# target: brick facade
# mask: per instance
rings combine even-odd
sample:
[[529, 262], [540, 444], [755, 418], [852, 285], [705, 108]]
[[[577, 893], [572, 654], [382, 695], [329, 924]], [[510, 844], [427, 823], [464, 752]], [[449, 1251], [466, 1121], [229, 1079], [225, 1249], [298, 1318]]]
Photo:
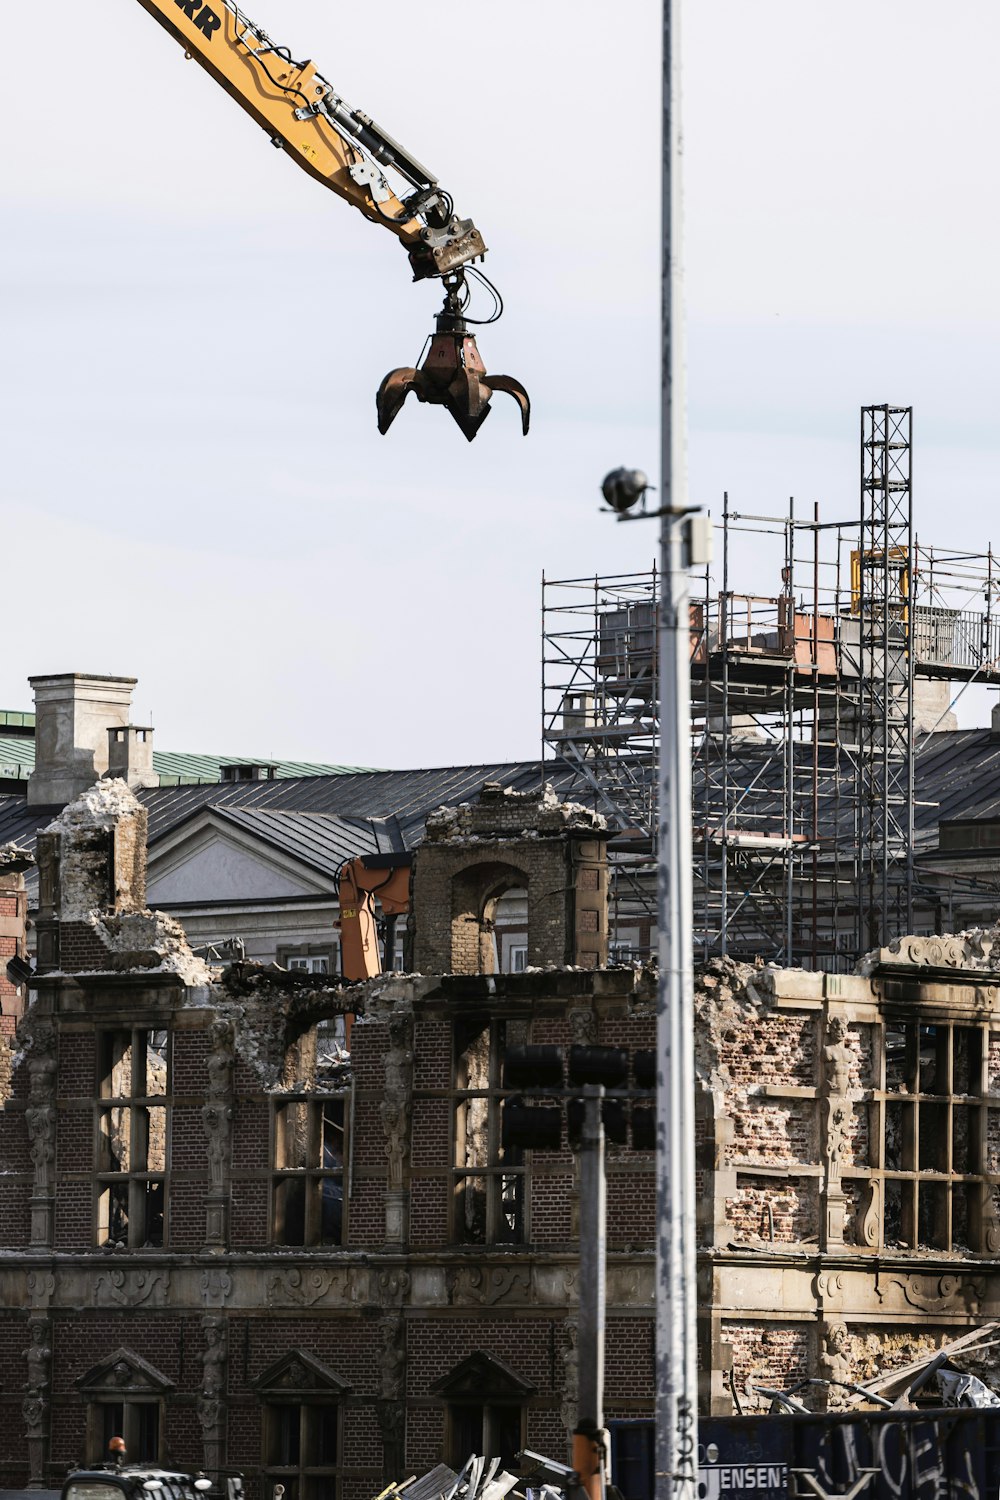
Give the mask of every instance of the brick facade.
[[[487, 1354], [518, 1383], [523, 1444], [567, 1458], [575, 1395], [574, 1338], [578, 1308], [577, 1171], [569, 1144], [525, 1160], [522, 1231], [512, 1240], [471, 1233], [459, 1207], [455, 1057], [469, 1034], [515, 1034], [567, 1046], [582, 1036], [628, 1047], [649, 1045], [654, 1009], [650, 979], [631, 970], [379, 979], [360, 989], [243, 966], [207, 984], [173, 926], [134, 905], [139, 884], [109, 878], [128, 840], [88, 835], [85, 881], [109, 893], [105, 910], [62, 912], [70, 823], [41, 849], [53, 966], [38, 975], [0, 1115], [0, 1486], [58, 1485], [68, 1463], [99, 1456], [105, 1403], [126, 1400], [157, 1409], [161, 1460], [248, 1476], [249, 1500], [261, 1500], [274, 1403], [318, 1401], [340, 1414], [339, 1500], [365, 1500], [393, 1478], [454, 1457], [450, 1398], [430, 1390], [472, 1354]], [[609, 1151], [608, 1390], [618, 1416], [649, 1416], [652, 1402], [653, 1170], [649, 1152]], [[292, 1107], [319, 1121], [327, 1098], [343, 1110], [342, 1242], [305, 1247], [280, 1242], [279, 1122]], [[317, 1025], [348, 1010], [355, 1014], [349, 1064], [317, 1074]], [[546, 844], [540, 880], [581, 867], [576, 842], [558, 837]], [[166, 1183], [162, 1221], [146, 1180], [159, 1172]], [[294, 1168], [305, 1126], [280, 1158]], [[571, 911], [560, 898], [562, 942]]]

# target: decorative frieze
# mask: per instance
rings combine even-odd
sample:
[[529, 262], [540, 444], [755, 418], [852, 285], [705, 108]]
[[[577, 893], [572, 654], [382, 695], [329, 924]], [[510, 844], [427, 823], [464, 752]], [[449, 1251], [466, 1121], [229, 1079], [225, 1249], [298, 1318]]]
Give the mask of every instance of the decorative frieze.
[[170, 1273], [165, 1269], [135, 1269], [113, 1268], [99, 1273], [94, 1282], [94, 1306], [108, 1308], [161, 1308], [168, 1305], [169, 1295]]

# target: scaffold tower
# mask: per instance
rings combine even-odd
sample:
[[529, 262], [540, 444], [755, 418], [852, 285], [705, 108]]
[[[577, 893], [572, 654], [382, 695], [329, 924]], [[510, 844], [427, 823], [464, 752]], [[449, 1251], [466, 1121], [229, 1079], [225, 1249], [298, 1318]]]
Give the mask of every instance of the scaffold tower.
[[883, 945], [891, 936], [913, 930], [914, 662], [912, 631], [914, 615], [912, 494], [911, 488], [912, 408], [881, 405], [861, 409], [861, 489], [860, 548], [852, 565], [852, 607], [857, 609], [859, 623], [858, 830], [859, 870], [858, 951]]
[[[972, 682], [1000, 686], [1000, 585], [994, 555], [922, 544], [913, 527], [911, 486], [912, 408], [882, 404], [861, 413], [861, 496], [848, 517], [822, 517], [819, 503], [787, 500], [774, 514], [748, 514], [727, 494], [717, 515], [719, 568], [692, 579], [690, 613], [694, 952], [848, 972], [865, 952], [907, 932], [944, 931], [941, 924], [1000, 905], [1000, 883], [927, 855], [937, 845], [937, 807], [914, 804], [917, 757], [938, 728], [954, 727], [953, 705]], [[658, 579], [654, 569], [644, 573], [543, 581], [543, 759], [557, 762], [561, 792], [605, 812], [612, 830], [612, 952], [624, 957], [648, 953], [655, 914], [656, 754], [660, 727], [655, 641]]]

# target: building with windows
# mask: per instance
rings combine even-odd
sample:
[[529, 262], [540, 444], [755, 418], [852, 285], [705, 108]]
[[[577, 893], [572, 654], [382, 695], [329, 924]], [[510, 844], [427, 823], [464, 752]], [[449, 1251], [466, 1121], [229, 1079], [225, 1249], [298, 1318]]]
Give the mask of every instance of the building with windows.
[[[771, 1408], [760, 1388], [786, 1389], [809, 1375], [830, 1379], [832, 1405], [850, 1403], [842, 1384], [867, 1381], [924, 1356], [1000, 1311], [1000, 928], [941, 938], [906, 937], [870, 954], [851, 976], [741, 966], [721, 959], [706, 966], [698, 980], [697, 1034], [702, 1285], [701, 1310], [705, 1408], [718, 1415]], [[995, 1351], [980, 1372], [996, 1377]]]
[[[0, 1484], [55, 1484], [71, 1463], [99, 1458], [111, 1433], [123, 1432], [134, 1456], [252, 1476], [251, 1500], [279, 1480], [296, 1500], [365, 1500], [390, 1479], [486, 1449], [508, 1460], [521, 1446], [565, 1457], [578, 1391], [578, 1164], [566, 1128], [531, 1150], [504, 1146], [504, 1053], [521, 1043], [622, 1048], [633, 1084], [655, 1031], [654, 977], [640, 966], [608, 967], [607, 829], [586, 809], [491, 783], [476, 801], [423, 816], [408, 937], [417, 970], [349, 988], [318, 967], [237, 962], [224, 971], [194, 953], [174, 916], [147, 907], [148, 795], [108, 778], [88, 787], [36, 833], [35, 974], [24, 976], [27, 855], [16, 847], [0, 856], [0, 913], [9, 961], [4, 1005], [22, 1009], [15, 1042], [0, 1038]], [[704, 1411], [755, 1410], [806, 1374], [850, 1383], [907, 1362], [1000, 1311], [1000, 933], [981, 928], [953, 938], [902, 938], [846, 976], [711, 961], [697, 976], [701, 1394]], [[649, 1495], [653, 1395], [654, 1179], [652, 1156], [629, 1132], [608, 1150], [607, 1413], [616, 1472], [628, 1500]], [[497, 914], [513, 892], [523, 904], [523, 968], [504, 973]]]
[[[606, 1041], [632, 1051], [652, 1044], [654, 1003], [649, 974], [607, 968], [605, 829], [592, 813], [492, 786], [478, 804], [431, 818], [415, 871], [413, 943], [424, 974], [391, 976], [351, 989], [313, 972], [239, 962], [223, 973], [194, 955], [176, 921], [145, 906], [147, 810], [120, 780], [91, 786], [38, 835], [37, 969], [15, 1052], [5, 1053], [0, 1142], [0, 1485], [55, 1484], [72, 1463], [100, 1458], [111, 1434], [122, 1433], [133, 1456], [247, 1475], [252, 1500], [280, 1481], [294, 1500], [363, 1500], [386, 1480], [486, 1450], [509, 1462], [523, 1446], [565, 1457], [576, 1416], [578, 1271], [576, 1158], [564, 1131], [544, 1152], [503, 1148], [503, 1052], [515, 1042]], [[610, 1148], [607, 1409], [622, 1466], [648, 1466], [652, 1431], [652, 1158], [625, 1145]], [[510, 889], [526, 891], [526, 970], [496, 974], [495, 910]]]

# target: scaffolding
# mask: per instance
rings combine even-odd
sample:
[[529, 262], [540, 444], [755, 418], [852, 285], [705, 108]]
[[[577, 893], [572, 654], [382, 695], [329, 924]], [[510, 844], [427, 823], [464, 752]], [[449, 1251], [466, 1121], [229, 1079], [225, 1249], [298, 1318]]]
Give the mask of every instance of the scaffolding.
[[[917, 748], [972, 681], [1000, 685], [1000, 621], [994, 556], [922, 546], [913, 531], [910, 482], [912, 410], [882, 405], [862, 412], [861, 514], [829, 522], [790, 501], [779, 515], [742, 514], [723, 496], [719, 570], [693, 579], [690, 623], [695, 951], [705, 958], [718, 953], [843, 972], [869, 947], [921, 927], [917, 918], [945, 877], [914, 866], [914, 767]], [[655, 637], [658, 574], [543, 581], [543, 757], [560, 759], [564, 793], [604, 811], [612, 831], [612, 952], [624, 957], [648, 951], [655, 915], [657, 691]], [[737, 565], [780, 584], [770, 595], [735, 589]], [[939, 702], [925, 702], [938, 683]], [[949, 877], [949, 903], [959, 886]]]
[[860, 545], [855, 574], [859, 648], [858, 659], [858, 843], [862, 856], [858, 890], [857, 951], [882, 945], [892, 933], [913, 931], [914, 775], [913, 530], [911, 496], [912, 409], [884, 406], [861, 409], [861, 480]]
[[560, 760], [562, 793], [605, 814], [613, 836], [609, 848], [611, 879], [611, 955], [622, 960], [648, 954], [655, 917], [656, 771], [659, 691], [656, 644], [657, 570], [644, 573], [562, 580], [543, 579], [542, 755]]

